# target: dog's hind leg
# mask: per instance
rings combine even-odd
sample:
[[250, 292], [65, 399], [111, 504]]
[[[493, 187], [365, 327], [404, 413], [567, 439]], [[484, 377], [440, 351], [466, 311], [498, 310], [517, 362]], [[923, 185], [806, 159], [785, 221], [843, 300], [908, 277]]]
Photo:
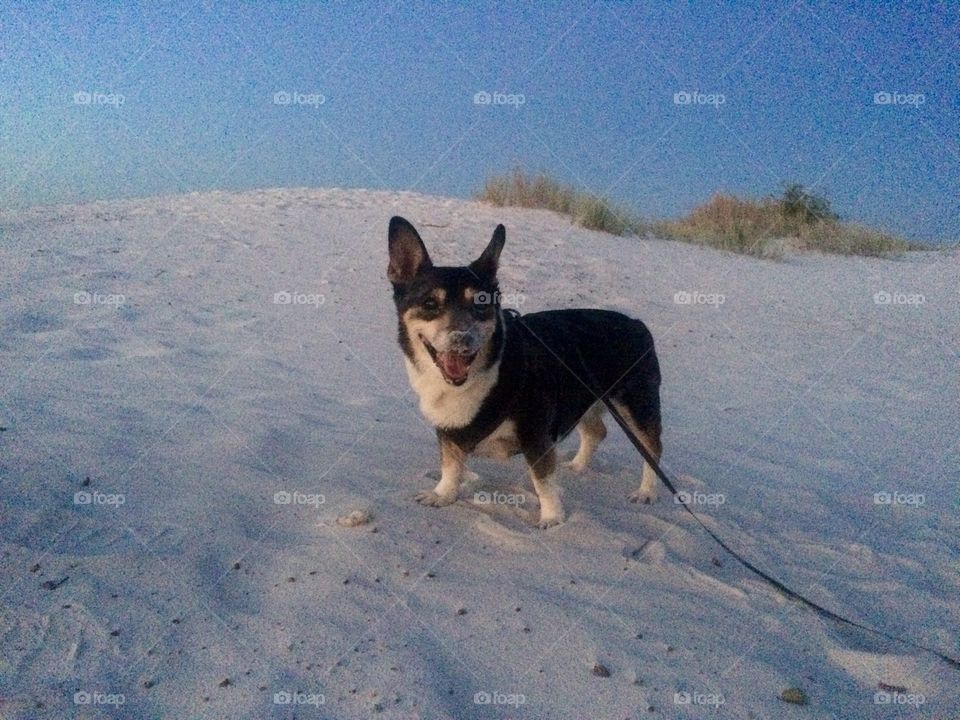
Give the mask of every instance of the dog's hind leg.
[[[662, 428], [658, 409], [654, 408], [654, 412], [646, 412], [644, 417], [638, 421], [637, 417], [638, 413], [632, 412], [628, 406], [622, 401], [615, 401], [614, 406], [623, 417], [631, 433], [659, 463], [662, 452], [661, 433]], [[641, 483], [638, 489], [630, 495], [631, 502], [641, 502], [647, 504], [656, 502], [657, 496], [658, 479], [650, 464], [644, 461], [643, 466]]]
[[579, 447], [575, 457], [563, 465], [577, 473], [583, 472], [587, 467], [594, 453], [599, 445], [606, 436], [607, 431], [602, 418], [605, 408], [601, 402], [596, 402], [584, 414], [577, 426], [579, 438]]
[[562, 506], [560, 489], [556, 482], [556, 450], [550, 443], [544, 442], [531, 447], [525, 447], [523, 451], [528, 464], [531, 478], [540, 503], [540, 518], [538, 524], [538, 528], [545, 529], [563, 522], [566, 517]]

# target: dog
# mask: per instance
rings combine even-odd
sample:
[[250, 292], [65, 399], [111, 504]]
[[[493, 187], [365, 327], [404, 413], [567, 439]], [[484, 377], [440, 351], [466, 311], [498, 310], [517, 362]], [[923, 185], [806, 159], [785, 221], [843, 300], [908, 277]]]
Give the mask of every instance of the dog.
[[[434, 489], [418, 493], [415, 499], [427, 506], [442, 507], [457, 501], [468, 455], [505, 459], [522, 454], [540, 504], [539, 528], [561, 524], [565, 518], [557, 477], [557, 443], [577, 428], [580, 448], [566, 466], [577, 474], [584, 471], [605, 434], [603, 397], [608, 397], [633, 434], [657, 461], [661, 457], [660, 371], [652, 335], [644, 323], [617, 312], [595, 309], [552, 310], [524, 315], [501, 308], [497, 273], [507, 231], [499, 224], [485, 250], [467, 266], [434, 266], [415, 226], [399, 216], [391, 218], [388, 231], [389, 262], [387, 271], [398, 316], [398, 338], [410, 384], [418, 395], [420, 411], [435, 428], [439, 444], [441, 476]], [[630, 496], [631, 501], [650, 503], [656, 500], [656, 474], [645, 462], [639, 489]]]

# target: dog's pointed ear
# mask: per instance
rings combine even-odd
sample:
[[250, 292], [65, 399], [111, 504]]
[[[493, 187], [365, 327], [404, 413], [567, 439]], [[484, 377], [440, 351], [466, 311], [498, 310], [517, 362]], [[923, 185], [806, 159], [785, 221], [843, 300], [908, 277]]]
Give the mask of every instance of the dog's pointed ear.
[[500, 255], [505, 243], [505, 227], [500, 223], [496, 228], [488, 245], [479, 258], [470, 264], [470, 269], [479, 276], [495, 277], [498, 269]]
[[432, 267], [432, 262], [427, 252], [425, 245], [413, 225], [403, 218], [395, 215], [390, 221], [388, 233], [389, 259], [387, 274], [389, 281], [395, 285], [407, 285], [421, 272]]

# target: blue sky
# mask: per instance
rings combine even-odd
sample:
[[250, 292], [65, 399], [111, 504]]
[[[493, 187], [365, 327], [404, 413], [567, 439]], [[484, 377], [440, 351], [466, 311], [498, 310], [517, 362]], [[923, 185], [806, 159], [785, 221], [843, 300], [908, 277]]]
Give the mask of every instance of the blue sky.
[[[194, 191], [283, 186], [341, 186], [398, 189], [466, 197], [489, 175], [517, 166], [540, 171], [626, 203], [649, 217], [676, 216], [719, 190], [751, 195], [775, 194], [783, 181], [800, 181], [828, 195], [842, 215], [921, 239], [960, 240], [960, 3], [845, 4], [799, 1], [778, 3], [598, 4], [313, 4], [7, 4], [0, 20], [0, 207]], [[477, 92], [497, 93], [495, 103], [476, 104]]]

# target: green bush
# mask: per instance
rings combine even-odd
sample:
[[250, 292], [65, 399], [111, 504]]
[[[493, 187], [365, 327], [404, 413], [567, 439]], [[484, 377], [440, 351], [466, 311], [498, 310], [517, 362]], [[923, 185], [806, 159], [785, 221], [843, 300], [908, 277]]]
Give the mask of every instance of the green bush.
[[832, 211], [830, 200], [809, 191], [800, 183], [786, 183], [782, 195], [779, 199], [779, 203], [784, 216], [802, 225], [809, 225], [822, 220], [839, 220], [839, 216]]

